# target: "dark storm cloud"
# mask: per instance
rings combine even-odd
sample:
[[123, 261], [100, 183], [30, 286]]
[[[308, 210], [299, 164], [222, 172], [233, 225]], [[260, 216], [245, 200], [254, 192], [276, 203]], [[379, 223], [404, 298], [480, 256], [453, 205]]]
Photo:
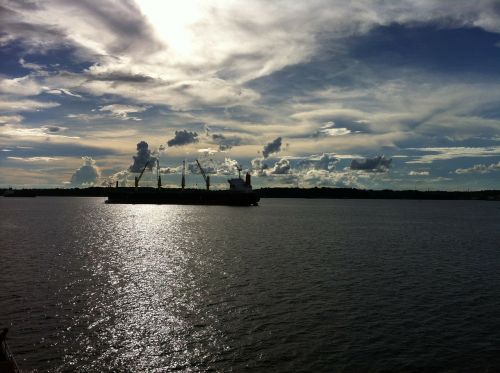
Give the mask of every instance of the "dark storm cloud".
[[84, 163], [80, 168], [75, 171], [71, 178], [70, 182], [72, 186], [87, 186], [95, 184], [99, 176], [99, 172], [95, 165], [94, 160], [90, 157], [83, 157]]
[[183, 130], [179, 131], [175, 131], [175, 137], [166, 142], [169, 147], [174, 146], [181, 146], [193, 143], [197, 143], [198, 141], [198, 134], [195, 132], [190, 132], [186, 130]]
[[219, 150], [222, 151], [228, 150], [235, 146], [237, 146], [241, 144], [242, 140], [240, 137], [234, 136], [227, 137], [222, 134], [213, 134], [212, 136], [212, 140], [219, 145]]
[[151, 150], [150, 150], [147, 142], [142, 141], [137, 144], [136, 150], [137, 148], [137, 155], [133, 157], [134, 163], [129, 167], [129, 171], [135, 173], [140, 173], [147, 163], [148, 164], [147, 168], [151, 170], [154, 165], [156, 158], [151, 156]]
[[282, 137], [275, 138], [276, 139], [264, 146], [264, 148], [262, 152], [262, 155], [266, 158], [271, 154], [279, 152], [281, 149], [282, 141]]
[[351, 160], [350, 169], [355, 170], [360, 170], [378, 172], [383, 172], [387, 171], [390, 167], [392, 160], [393, 159], [389, 159], [382, 155], [383, 156], [378, 156], [374, 158], [355, 159]]

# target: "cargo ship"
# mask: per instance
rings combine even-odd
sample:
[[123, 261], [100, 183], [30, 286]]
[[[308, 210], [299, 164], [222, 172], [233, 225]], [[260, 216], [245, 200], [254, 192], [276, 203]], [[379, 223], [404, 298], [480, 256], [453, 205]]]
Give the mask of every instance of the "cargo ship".
[[229, 189], [225, 190], [210, 190], [210, 177], [206, 173], [197, 160], [195, 160], [205, 181], [206, 189], [185, 189], [185, 161], [183, 164], [181, 184], [181, 188], [162, 188], [161, 183], [161, 177], [159, 173], [159, 166], [157, 162], [157, 180], [158, 184], [157, 188], [149, 187], [139, 187], [139, 182], [147, 167], [148, 163], [144, 166], [140, 175], [135, 177], [135, 187], [119, 187], [117, 182], [116, 187], [109, 190], [106, 203], [113, 204], [169, 204], [192, 205], [216, 205], [239, 206], [257, 206], [260, 199], [259, 195], [252, 189], [250, 173], [246, 173], [245, 180], [241, 179], [241, 168], [238, 166], [238, 178], [228, 179]]

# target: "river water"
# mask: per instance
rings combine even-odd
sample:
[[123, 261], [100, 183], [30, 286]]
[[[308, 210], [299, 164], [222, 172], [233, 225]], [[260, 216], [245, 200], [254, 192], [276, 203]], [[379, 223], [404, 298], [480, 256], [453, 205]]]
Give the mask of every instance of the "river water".
[[9, 343], [23, 371], [85, 371], [240, 371], [279, 372], [384, 371], [500, 371], [500, 202], [472, 201], [316, 200], [286, 199], [262, 199], [259, 207], [106, 205], [103, 198], [0, 198], [0, 326], [9, 326]]

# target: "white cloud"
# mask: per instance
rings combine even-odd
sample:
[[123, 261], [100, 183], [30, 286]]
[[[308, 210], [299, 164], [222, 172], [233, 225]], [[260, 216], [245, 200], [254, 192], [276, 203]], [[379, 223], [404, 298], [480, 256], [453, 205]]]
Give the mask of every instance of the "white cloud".
[[426, 164], [441, 160], [447, 160], [465, 157], [488, 157], [500, 155], [500, 146], [493, 146], [491, 147], [448, 147], [414, 148], [409, 148], [409, 150], [415, 150], [426, 153], [433, 153], [431, 154], [425, 154], [421, 156], [417, 156], [415, 160], [406, 161], [406, 163], [413, 164]]
[[[35, 138], [43, 137], [46, 138], [59, 138], [76, 139], [80, 138], [77, 136], [71, 136], [63, 135], [59, 134], [59, 131], [64, 130], [64, 127], [53, 126], [31, 127], [26, 127], [18, 125], [12, 125], [8, 124], [0, 127], [0, 136], [4, 136], [16, 138], [30, 137]], [[53, 129], [57, 128], [57, 130]]]
[[75, 114], [69, 114], [65, 117], [72, 119], [80, 120], [85, 121], [93, 121], [102, 119], [107, 117], [107, 115], [101, 114], [92, 114], [79, 113]]
[[9, 113], [13, 112], [36, 111], [44, 109], [52, 108], [56, 107], [60, 105], [59, 103], [38, 101], [36, 100], [22, 99], [16, 100], [18, 99], [7, 98], [0, 96], [0, 109], [1, 111]]
[[24, 68], [37, 71], [43, 70], [47, 67], [46, 66], [30, 62], [25, 61], [25, 59], [21, 57], [19, 60], [19, 64]]
[[[97, 100], [95, 112], [68, 114], [70, 125], [75, 125], [77, 120], [106, 123], [105, 119], [138, 120], [150, 105], [163, 105], [167, 120], [152, 119], [143, 125], [145, 135], [158, 138], [168, 122], [168, 131], [183, 128], [199, 132], [201, 124], [211, 126], [221, 133], [241, 136], [245, 141], [231, 149], [231, 155], [244, 155], [248, 160], [257, 156], [257, 150], [272, 139], [283, 137], [289, 144], [280, 155], [290, 163], [293, 172], [294, 161], [286, 155], [307, 158], [307, 154], [345, 153], [335, 158], [353, 158], [360, 154], [378, 154], [387, 149], [390, 154], [405, 146], [416, 147], [430, 139], [446, 136], [449, 142], [474, 138], [492, 139], [500, 135], [500, 120], [480, 115], [484, 107], [495, 107], [500, 99], [500, 84], [494, 80], [461, 81], [462, 77], [444, 78], [435, 72], [407, 67], [392, 71], [372, 71], [361, 62], [350, 59], [344, 68], [341, 63], [347, 56], [345, 40], [365, 34], [375, 27], [396, 24], [412, 27], [421, 22], [443, 28], [480, 27], [492, 32], [500, 32], [500, 23], [494, 1], [439, 0], [365, 1], [316, 0], [308, 2], [230, 1], [186, 1], [174, 3], [150, 0], [132, 1], [77, 1], [47, 0], [42, 3], [6, 2], [4, 13], [0, 17], [0, 46], [16, 40], [25, 48], [25, 56], [36, 56], [37, 52], [63, 47], [74, 52], [72, 57], [90, 67], [77, 71], [67, 71], [19, 58], [19, 64], [30, 71], [28, 75], [19, 77], [0, 77], [0, 110], [14, 114], [0, 116], [4, 136], [28, 137], [63, 136], [35, 126], [20, 126], [22, 119], [17, 113], [57, 107], [58, 103], [19, 98], [49, 93], [56, 101], [65, 96]], [[320, 89], [309, 86], [309, 77], [302, 82], [283, 83], [283, 91], [297, 89], [283, 94], [264, 79], [253, 81], [295, 65], [300, 69], [308, 62], [332, 61], [328, 68], [335, 78], [321, 79]], [[486, 148], [464, 148], [419, 148], [423, 154], [409, 159], [409, 163], [428, 163], [460, 157], [488, 156], [499, 154]], [[199, 151], [210, 153], [214, 142], [200, 134]], [[86, 124], [81, 127], [87, 137], [98, 139], [101, 132]], [[348, 86], [341, 84], [343, 69], [347, 69], [352, 83]], [[138, 131], [122, 132], [129, 142]], [[311, 172], [310, 180], [324, 178], [317, 172]], [[328, 171], [332, 170], [312, 168], [307, 171]], [[293, 72], [282, 80], [293, 80]], [[270, 84], [261, 90], [259, 84]], [[112, 124], [124, 127], [126, 122]], [[185, 152], [196, 152], [195, 146]]]
[[431, 173], [428, 171], [417, 171], [413, 170], [408, 173], [409, 176], [427, 176]]
[[48, 162], [57, 161], [61, 159], [62, 158], [52, 157], [43, 156], [33, 157], [10, 157], [9, 155], [8, 159], [25, 162], [29, 163], [38, 162]]
[[24, 118], [22, 116], [18, 115], [0, 115], [0, 124], [9, 124], [18, 123], [22, 122]]
[[[165, 104], [180, 108], [195, 107], [200, 104], [227, 106], [251, 103], [259, 98], [258, 93], [244, 86], [245, 82], [271, 74], [288, 66], [307, 62], [321, 53], [325, 39], [336, 41], [349, 36], [362, 34], [377, 26], [399, 23], [432, 22], [446, 27], [475, 26], [494, 32], [500, 31], [500, 23], [495, 15], [494, 2], [487, 1], [473, 4], [464, 0], [451, 2], [434, 0], [419, 2], [407, 0], [396, 3], [376, 1], [353, 2], [321, 0], [301, 3], [258, 1], [203, 1], [185, 0], [182, 4], [149, 0], [115, 2], [107, 1], [70, 3], [58, 0], [49, 0], [40, 5], [34, 3], [29, 12], [22, 8], [22, 4], [8, 3], [2, 28], [5, 35], [4, 42], [16, 39], [21, 40], [34, 50], [45, 50], [55, 45], [76, 47], [76, 56], [96, 62], [88, 70], [82, 85], [74, 84], [79, 89], [96, 95], [114, 94], [144, 103]], [[18, 26], [23, 23], [30, 24], [30, 28]], [[53, 89], [72, 88], [49, 86]]]
[[145, 111], [149, 108], [138, 106], [133, 105], [115, 104], [111, 104], [107, 105], [101, 107], [98, 111], [111, 113], [111, 115], [117, 118], [124, 120], [133, 120], [138, 121], [143, 120], [133, 116], [129, 116], [129, 114], [134, 113], [140, 113]]
[[59, 88], [55, 89], [51, 89], [46, 91], [46, 93], [57, 95], [61, 95], [62, 94], [74, 97], [82, 98], [82, 96], [78, 94], [76, 94], [67, 89], [62, 88]]
[[460, 168], [455, 170], [455, 173], [460, 174], [467, 174], [472, 173], [485, 174], [497, 171], [500, 171], [500, 162], [493, 164], [487, 165], [483, 164], [476, 164], [472, 167], [468, 168]]

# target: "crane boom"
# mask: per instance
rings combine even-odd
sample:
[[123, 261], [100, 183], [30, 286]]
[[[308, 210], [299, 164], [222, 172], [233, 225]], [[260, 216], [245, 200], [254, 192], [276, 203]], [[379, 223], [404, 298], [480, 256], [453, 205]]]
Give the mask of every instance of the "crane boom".
[[149, 164], [150, 163], [150, 161], [151, 160], [147, 161], [138, 178], [136, 175], [135, 180], [135, 187], [138, 188], [139, 182], [145, 171], [145, 170]]
[[209, 190], [210, 184], [210, 178], [205, 172], [198, 160], [196, 158], [196, 162], [205, 181], [207, 190]]

